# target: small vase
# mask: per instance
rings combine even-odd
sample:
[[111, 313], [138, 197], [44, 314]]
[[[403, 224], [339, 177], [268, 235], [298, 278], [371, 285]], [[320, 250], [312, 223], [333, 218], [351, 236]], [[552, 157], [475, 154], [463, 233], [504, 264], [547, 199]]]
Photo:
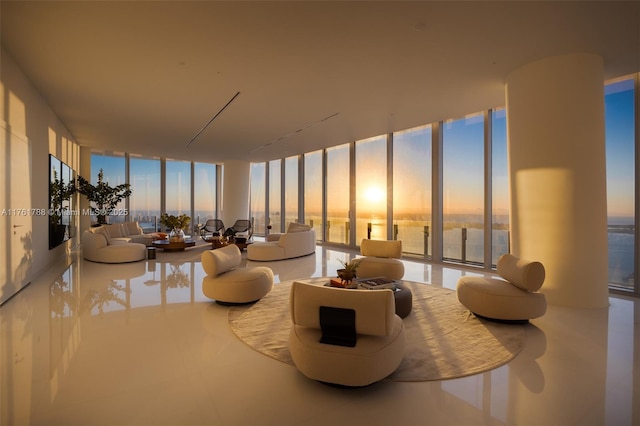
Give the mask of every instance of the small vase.
[[169, 235], [169, 241], [172, 242], [184, 242], [185, 238], [185, 235], [183, 230], [174, 228], [175, 229], [172, 229]]
[[345, 269], [338, 269], [337, 272], [338, 277], [344, 282], [348, 284], [349, 283], [355, 278], [356, 278], [356, 275], [354, 271], [348, 271]]

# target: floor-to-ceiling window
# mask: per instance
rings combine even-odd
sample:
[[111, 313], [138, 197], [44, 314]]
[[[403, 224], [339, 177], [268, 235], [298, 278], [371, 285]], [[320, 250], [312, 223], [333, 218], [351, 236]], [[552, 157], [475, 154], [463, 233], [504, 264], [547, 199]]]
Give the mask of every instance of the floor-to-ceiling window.
[[[113, 186], [129, 183], [132, 193], [128, 200], [120, 202], [116, 210], [128, 211], [128, 216], [109, 217], [110, 222], [121, 222], [125, 220], [137, 221], [146, 232], [157, 231], [160, 226], [160, 215], [165, 212], [174, 215], [185, 214], [191, 217], [188, 231], [191, 232], [209, 218], [213, 218], [217, 211], [216, 203], [218, 182], [216, 180], [217, 166], [212, 164], [169, 159], [163, 160], [157, 157], [148, 157], [135, 154], [93, 152], [91, 156], [91, 165], [92, 175], [90, 181], [95, 184], [99, 169], [103, 170], [104, 181]], [[193, 184], [194, 198], [192, 207], [192, 169], [193, 171]], [[165, 187], [163, 196], [161, 183]], [[127, 161], [128, 163], [128, 182], [127, 181]], [[124, 207], [128, 201], [128, 210]]]
[[636, 120], [634, 78], [631, 78], [605, 85], [605, 117], [606, 139], [608, 216], [608, 248], [609, 282], [616, 287], [633, 291], [635, 283], [635, 261], [637, 257], [635, 251], [635, 212], [636, 192], [635, 181], [636, 177], [635, 163], [636, 149], [635, 132]]
[[130, 155], [129, 160], [129, 182], [131, 185], [132, 192], [129, 203], [130, 209], [130, 217], [132, 221], [137, 221], [145, 232], [153, 232], [158, 230], [159, 220], [161, 212], [161, 189], [159, 184], [161, 180], [160, 158], [150, 158], [134, 155]]
[[323, 239], [322, 201], [323, 199], [323, 175], [322, 166], [323, 150], [318, 150], [304, 155], [304, 221], [315, 229], [317, 241]]
[[326, 168], [326, 204], [327, 202], [326, 211], [327, 220], [326, 227], [326, 240], [335, 243], [349, 244], [350, 234], [350, 174], [350, 143], [326, 149], [326, 159], [327, 163]]
[[356, 159], [355, 166], [356, 188], [355, 198], [356, 228], [355, 242], [359, 245], [362, 239], [386, 240], [387, 236], [387, 136], [383, 136], [357, 141], [355, 145], [355, 155]]
[[284, 215], [284, 227], [283, 231], [287, 229], [289, 223], [296, 222], [298, 221], [298, 173], [298, 166], [299, 158], [297, 157], [289, 157], [285, 159], [285, 171], [284, 194], [284, 206], [285, 210]]
[[270, 232], [275, 233], [280, 233], [282, 229], [281, 225], [282, 219], [281, 203], [282, 199], [282, 181], [281, 177], [282, 169], [282, 160], [273, 160], [269, 162], [269, 215], [267, 224], [271, 226]]
[[393, 133], [393, 216], [394, 230], [398, 230], [395, 239], [402, 241], [403, 249], [405, 253], [429, 256], [431, 252], [431, 218], [432, 192], [431, 188], [432, 158], [431, 140], [432, 136], [432, 129], [430, 125]]
[[195, 162], [194, 167], [194, 225], [204, 225], [208, 219], [213, 219], [217, 218], [217, 209], [216, 202], [217, 192], [216, 171], [217, 167], [215, 164]]
[[[403, 252], [437, 260], [465, 263], [489, 268], [494, 267], [500, 255], [509, 252], [509, 195], [506, 129], [507, 121], [505, 109], [500, 108], [439, 123], [440, 133], [434, 135], [430, 125], [393, 133], [391, 146], [393, 194], [390, 201], [387, 195], [388, 170], [387, 134], [304, 154], [304, 188], [293, 191], [295, 172], [286, 169], [282, 195], [289, 198], [294, 191], [303, 197], [305, 221], [316, 228], [319, 241], [358, 245], [361, 238], [396, 238], [403, 241]], [[637, 177], [636, 171], [638, 111], [635, 76], [607, 84], [605, 93], [606, 115], [608, 216], [609, 222], [609, 277], [613, 287], [636, 291], [637, 245], [636, 231]], [[393, 225], [389, 230], [387, 214], [392, 211]], [[442, 145], [432, 146], [432, 141], [441, 139]], [[485, 178], [489, 178], [491, 184], [486, 186]], [[432, 241], [442, 243], [434, 247]], [[327, 225], [320, 224], [324, 217]], [[354, 217], [357, 224], [349, 222]]]
[[508, 171], [507, 149], [506, 126], [506, 110], [502, 108], [496, 110], [492, 110], [490, 115], [491, 123], [491, 141], [492, 145], [491, 176], [492, 181], [491, 196], [491, 213], [492, 221], [491, 225], [492, 243], [492, 265], [496, 265], [498, 258], [503, 254], [509, 252], [509, 194]]
[[[82, 176], [93, 185], [96, 185], [98, 181], [98, 174], [102, 169], [103, 177], [103, 181], [114, 187], [126, 183], [126, 168], [125, 153], [104, 154], [100, 153], [92, 153], [91, 160], [91, 176]], [[109, 215], [107, 218], [108, 223], [115, 223], [124, 222], [126, 218], [125, 214]], [[114, 212], [126, 212], [126, 200], [123, 200], [115, 207]], [[97, 221], [93, 217], [92, 222]]]
[[[191, 162], [185, 161], [166, 159], [166, 166], [165, 186], [166, 190], [165, 201], [165, 210], [167, 214], [174, 215], [178, 215], [185, 214], [192, 217], [191, 206]], [[193, 217], [189, 227], [193, 227]]]
[[444, 123], [443, 129], [443, 258], [447, 260], [476, 263], [484, 263], [484, 114], [472, 114], [462, 119], [451, 120]]
[[[259, 235], [264, 235], [266, 231], [266, 163], [251, 163], [250, 181], [251, 183], [250, 206], [251, 216], [253, 220], [253, 224], [254, 234]], [[234, 224], [227, 224], [228, 227]]]

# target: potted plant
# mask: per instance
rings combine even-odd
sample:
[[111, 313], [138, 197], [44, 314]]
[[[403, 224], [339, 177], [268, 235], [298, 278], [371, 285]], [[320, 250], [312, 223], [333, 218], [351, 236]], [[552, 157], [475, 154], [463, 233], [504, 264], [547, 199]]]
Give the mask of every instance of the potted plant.
[[81, 176], [78, 176], [78, 186], [77, 191], [86, 196], [88, 201], [92, 203], [91, 209], [91, 213], [96, 215], [98, 225], [103, 225], [107, 223], [107, 216], [113, 214], [119, 202], [131, 195], [130, 184], [123, 184], [112, 187], [104, 181], [103, 172], [101, 168], [98, 174], [98, 182], [94, 186]]
[[177, 216], [171, 215], [164, 213], [160, 219], [160, 223], [167, 228], [170, 229], [169, 240], [171, 242], [177, 242], [184, 241], [185, 237], [184, 230], [189, 224], [191, 219], [190, 217], [184, 214]]
[[62, 223], [62, 216], [69, 207], [63, 202], [70, 200], [76, 189], [74, 183], [70, 182], [66, 184], [59, 178], [56, 170], [53, 170], [53, 176], [49, 183], [50, 205], [49, 217], [50, 225], [50, 247], [55, 247], [65, 240], [66, 225]]
[[343, 285], [348, 286], [356, 277], [356, 271], [359, 265], [359, 260], [355, 259], [349, 262], [346, 262], [339, 260], [343, 267], [343, 268], [337, 270], [338, 277], [340, 278]]

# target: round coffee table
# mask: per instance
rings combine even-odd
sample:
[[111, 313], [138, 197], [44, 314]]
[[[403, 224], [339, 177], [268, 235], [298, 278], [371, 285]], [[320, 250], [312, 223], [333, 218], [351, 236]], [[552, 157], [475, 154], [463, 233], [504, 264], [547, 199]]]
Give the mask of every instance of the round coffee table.
[[[401, 284], [395, 284], [395, 288], [393, 291], [395, 302], [395, 310], [397, 315], [402, 318], [406, 317], [411, 313], [412, 309], [412, 293], [410, 289]], [[370, 290], [363, 287], [359, 287], [355, 288], [344, 288], [348, 290], [373, 291], [377, 290]], [[325, 282], [325, 286], [331, 286], [331, 284]], [[329, 279], [331, 278], [320, 278], [323, 280]], [[313, 279], [309, 281], [314, 281], [317, 279]]]
[[195, 240], [191, 239], [188, 239], [182, 242], [172, 242], [168, 240], [156, 240], [151, 243], [157, 248], [162, 249], [165, 251], [184, 251], [186, 247], [191, 247], [195, 246]]

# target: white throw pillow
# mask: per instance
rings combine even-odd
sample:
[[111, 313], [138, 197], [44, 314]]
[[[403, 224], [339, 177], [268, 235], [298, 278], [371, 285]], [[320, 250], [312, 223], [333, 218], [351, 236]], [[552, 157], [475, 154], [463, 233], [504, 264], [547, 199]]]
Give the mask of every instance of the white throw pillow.
[[310, 225], [292, 222], [288, 226], [287, 233], [300, 232], [310, 231], [311, 227]]
[[104, 226], [107, 230], [111, 238], [119, 238], [127, 236], [123, 234], [122, 229], [122, 225], [119, 223], [115, 224], [111, 224], [105, 225]]
[[93, 228], [93, 232], [104, 236], [108, 245], [112, 243], [111, 237], [109, 232], [105, 226], [101, 226], [99, 227]]
[[527, 260], [519, 258], [508, 253], [504, 253], [497, 261], [497, 271], [500, 276], [515, 286], [524, 290], [531, 292], [537, 292], [542, 286], [545, 279], [545, 268], [540, 262]]
[[128, 231], [128, 235], [142, 235], [143, 233], [142, 229], [139, 227], [138, 222], [124, 222], [123, 227]]
[[241, 264], [241, 254], [239, 249], [236, 245], [232, 244], [225, 247], [213, 250], [204, 251], [201, 256], [201, 260], [202, 266], [207, 275], [213, 277], [236, 268]]

